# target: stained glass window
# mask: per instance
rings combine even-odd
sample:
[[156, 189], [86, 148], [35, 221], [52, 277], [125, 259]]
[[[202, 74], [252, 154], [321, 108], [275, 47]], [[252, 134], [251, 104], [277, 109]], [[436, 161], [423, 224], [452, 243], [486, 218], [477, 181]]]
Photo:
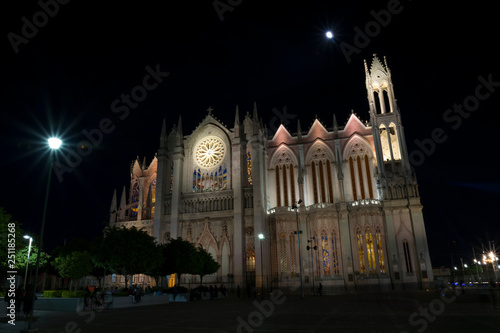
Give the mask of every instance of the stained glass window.
[[173, 162], [172, 160], [170, 167], [170, 186], [169, 193], [172, 194], [173, 190]]
[[386, 273], [385, 268], [385, 264], [383, 250], [382, 236], [379, 228], [377, 226], [376, 233], [377, 251], [379, 262], [380, 272], [382, 273]]
[[338, 255], [337, 242], [336, 234], [333, 231], [332, 236], [332, 262], [333, 274], [338, 275], [340, 274], [339, 259]]
[[321, 239], [321, 244], [323, 259], [323, 271], [324, 275], [329, 275], [331, 274], [330, 269], [330, 256], [329, 252], [328, 239], [326, 234], [327, 233], [323, 231]]
[[280, 235], [280, 271], [283, 273], [287, 271], [287, 265], [286, 246], [286, 240], [284, 232], [281, 232]]
[[375, 273], [376, 271], [376, 267], [375, 256], [373, 240], [371, 228], [367, 227], [365, 231], [366, 243], [368, 259], [370, 273]]
[[247, 183], [248, 185], [252, 185], [252, 166], [251, 153], [249, 150], [247, 153]]
[[155, 177], [151, 184], [151, 201], [152, 205], [151, 212], [151, 216], [154, 217], [155, 209], [156, 190], [156, 177]]
[[365, 273], [366, 271], [364, 255], [363, 241], [362, 239], [361, 230], [359, 229], [357, 229], [357, 236], [358, 250], [360, 269], [360, 273]]
[[[138, 203], [139, 199], [139, 184], [138, 180], [135, 180], [132, 188], [131, 203]], [[132, 217], [136, 217], [138, 213], [138, 204], [136, 204], [131, 206], [129, 216]]]
[[195, 156], [197, 161], [200, 166], [210, 168], [208, 167], [213, 167], [221, 163], [224, 157], [225, 151], [224, 143], [220, 139], [213, 137], [215, 138], [208, 138], [199, 143], [197, 149], [196, 147]]
[[246, 271], [249, 272], [255, 272], [255, 254], [253, 250], [249, 250], [247, 251], [246, 264]]

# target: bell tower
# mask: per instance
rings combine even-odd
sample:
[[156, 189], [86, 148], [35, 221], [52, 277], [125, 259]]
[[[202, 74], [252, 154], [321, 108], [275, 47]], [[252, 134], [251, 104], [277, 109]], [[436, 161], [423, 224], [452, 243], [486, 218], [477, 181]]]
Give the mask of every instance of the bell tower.
[[410, 167], [401, 117], [394, 91], [391, 72], [384, 57], [382, 62], [374, 53], [370, 68], [365, 59], [364, 63], [366, 78], [366, 86], [370, 112], [370, 117], [377, 160], [377, 169], [379, 181], [379, 194], [384, 198], [396, 198], [393, 192], [387, 188], [388, 182], [393, 183], [397, 178], [397, 182], [408, 185], [414, 183]]

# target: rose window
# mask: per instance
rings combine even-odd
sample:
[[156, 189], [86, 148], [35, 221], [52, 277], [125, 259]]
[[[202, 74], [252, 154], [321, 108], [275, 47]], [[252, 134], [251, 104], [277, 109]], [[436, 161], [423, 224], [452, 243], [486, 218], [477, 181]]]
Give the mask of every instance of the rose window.
[[206, 167], [213, 167], [219, 164], [223, 160], [225, 151], [224, 145], [222, 141], [216, 138], [209, 138], [204, 140], [200, 143], [196, 149], [195, 156], [197, 161], [201, 166]]

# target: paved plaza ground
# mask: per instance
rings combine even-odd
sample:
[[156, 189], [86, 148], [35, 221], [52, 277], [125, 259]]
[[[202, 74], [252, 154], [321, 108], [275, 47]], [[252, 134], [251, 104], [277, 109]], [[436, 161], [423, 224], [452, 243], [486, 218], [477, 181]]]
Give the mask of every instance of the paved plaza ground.
[[[109, 309], [98, 312], [87, 311], [79, 313], [44, 311], [35, 311], [35, 320], [32, 326], [40, 332], [222, 332], [392, 332], [429, 332], [500, 332], [500, 304], [495, 308], [489, 299], [487, 293], [481, 295], [479, 290], [467, 290], [464, 295], [455, 296], [450, 289], [444, 296], [435, 292], [420, 292], [414, 291], [367, 293], [359, 293], [325, 296], [307, 296], [303, 299], [296, 295], [286, 295], [277, 291], [264, 300], [232, 297], [216, 300], [114, 309]], [[18, 316], [16, 327], [9, 326], [5, 320], [5, 303], [2, 303], [0, 332], [17, 332], [26, 327], [26, 322]]]

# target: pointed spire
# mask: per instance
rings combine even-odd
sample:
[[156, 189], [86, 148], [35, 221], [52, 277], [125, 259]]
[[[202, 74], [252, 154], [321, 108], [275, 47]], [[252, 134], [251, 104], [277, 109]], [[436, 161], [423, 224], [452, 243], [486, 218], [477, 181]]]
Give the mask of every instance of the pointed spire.
[[180, 114], [179, 117], [177, 128], [179, 135], [180, 133], [181, 139], [183, 135], [182, 132], [182, 119]]
[[302, 132], [301, 127], [300, 120], [297, 120], [297, 135], [299, 142], [301, 142], [302, 136]]
[[114, 189], [113, 196], [112, 195], [112, 200], [110, 208], [110, 212], [113, 213], [117, 211], [117, 196], [116, 189]]
[[333, 126], [334, 134], [334, 138], [338, 138], [338, 125], [337, 120], [335, 114], [333, 114]]
[[119, 209], [121, 210], [126, 208], [126, 189], [124, 185], [122, 192], [120, 203]]
[[257, 106], [255, 100], [254, 102], [253, 115], [254, 121], [258, 121]]
[[235, 126], [239, 126], [239, 109], [238, 105], [236, 105], [235, 116], [234, 126], [237, 127]]

